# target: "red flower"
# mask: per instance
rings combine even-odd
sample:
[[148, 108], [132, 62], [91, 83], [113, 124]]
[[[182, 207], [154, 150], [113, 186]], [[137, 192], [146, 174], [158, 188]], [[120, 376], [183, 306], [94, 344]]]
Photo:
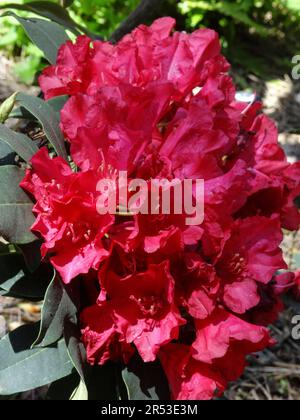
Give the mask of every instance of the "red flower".
[[260, 284], [258, 286], [258, 292], [260, 296], [260, 301], [259, 305], [253, 308], [247, 314], [247, 319], [252, 322], [258, 325], [263, 325], [267, 326], [277, 321], [279, 314], [284, 310], [284, 305], [282, 301], [281, 296], [291, 290], [295, 289], [295, 273], [285, 272], [275, 276], [270, 283], [266, 285]]
[[[138, 351], [145, 362], [154, 361], [160, 347], [179, 337], [179, 327], [185, 323], [174, 303], [174, 281], [169, 272], [167, 262], [158, 265], [151, 265], [147, 271], [121, 278], [111, 271], [101, 273], [100, 280], [102, 287], [101, 295], [98, 301], [99, 308], [95, 310], [88, 309], [83, 312], [82, 319], [83, 326], [95, 325], [91, 334], [89, 327], [83, 331], [84, 341], [90, 342], [89, 336], [98, 337], [95, 344], [102, 354], [103, 346], [107, 347], [107, 340], [111, 340], [111, 335], [119, 334], [122, 341], [129, 344], [134, 343]], [[88, 358], [93, 360], [99, 357], [94, 353], [95, 345], [90, 351], [88, 346]], [[95, 312], [99, 315], [90, 323], [89, 315], [93, 316]], [[107, 327], [103, 329], [103, 317], [107, 322]]]
[[51, 262], [61, 275], [63, 280], [67, 283], [80, 274], [87, 274], [91, 268], [97, 269], [102, 261], [107, 257], [108, 253], [104, 246], [103, 239], [110, 226], [113, 224], [114, 219], [111, 215], [100, 216], [96, 209], [97, 192], [96, 187], [98, 181], [96, 173], [89, 172], [85, 173], [73, 173], [67, 164], [60, 158], [51, 159], [48, 154], [47, 149], [43, 148], [31, 159], [32, 169], [28, 170], [25, 178], [21, 185], [26, 190], [33, 195], [37, 202], [34, 208], [34, 212], [37, 216], [36, 223], [32, 226], [32, 230], [38, 233], [43, 237], [42, 256], [48, 255]]
[[41, 76], [39, 81], [46, 98], [67, 94], [72, 95], [79, 93], [86, 93], [93, 94], [100, 88], [107, 86], [116, 86], [123, 84], [144, 87], [154, 82], [168, 81], [174, 85], [174, 97], [183, 97], [212, 73], [228, 70], [228, 64], [220, 55], [220, 46], [217, 34], [210, 30], [199, 30], [190, 35], [176, 32], [172, 37], [170, 34], [175, 25], [174, 19], [168, 18], [156, 20], [151, 27], [141, 26], [114, 46], [107, 42], [97, 41], [92, 42], [87, 36], [80, 36], [75, 43], [68, 42], [59, 49], [57, 64], [46, 69]]
[[178, 400], [192, 400], [197, 399], [208, 400], [221, 395], [229, 382], [237, 379], [242, 373], [246, 364], [246, 355], [259, 351], [268, 346], [275, 343], [270, 337], [267, 329], [249, 324], [223, 310], [216, 310], [212, 316], [204, 321], [196, 321], [197, 337], [191, 349], [188, 345], [170, 344], [164, 347], [159, 354], [160, 360], [167, 376], [170, 385], [172, 398]]
[[[46, 99], [65, 94], [71, 96], [61, 113], [61, 128], [70, 147], [70, 156], [75, 172], [60, 158], [51, 159], [44, 148], [34, 158], [22, 185], [36, 200], [34, 211], [38, 219], [32, 228], [43, 237], [42, 255], [51, 261], [67, 283], [80, 274], [85, 297], [80, 316], [83, 340], [90, 364], [103, 364], [110, 360], [127, 363], [136, 350], [146, 363], [159, 357], [167, 375], [173, 399], [210, 399], [223, 393], [229, 381], [236, 380], [246, 367], [246, 355], [262, 350], [273, 343], [265, 326], [276, 319], [283, 306], [281, 295], [295, 284], [293, 273], [277, 274], [278, 270], [287, 268], [280, 249], [283, 228], [296, 230], [300, 223], [300, 214], [294, 202], [300, 194], [300, 164], [289, 164], [279, 144], [276, 126], [261, 111], [261, 103], [246, 105], [235, 101], [235, 87], [227, 73], [229, 65], [220, 54], [220, 44], [216, 32], [202, 29], [191, 34], [173, 32], [175, 21], [168, 17], [156, 21], [149, 27], [142, 25], [115, 45], [81, 36], [74, 43], [68, 42], [60, 48], [56, 64], [44, 70], [40, 78], [40, 84]], [[152, 180], [205, 180], [204, 209], [204, 222], [195, 226], [187, 226], [185, 214], [175, 214], [175, 199], [170, 199], [170, 214], [132, 214], [122, 212], [122, 206], [118, 208], [118, 214], [102, 216], [96, 210], [98, 180], [105, 178], [116, 181], [120, 170], [127, 171], [129, 180], [141, 179], [146, 181], [150, 196]], [[198, 188], [194, 182], [192, 200], [198, 199]]]
[[[234, 141], [239, 131], [239, 126], [240, 114], [230, 106], [234, 96], [234, 89], [231, 79], [227, 76], [223, 76], [217, 81], [208, 79], [202, 90], [183, 107], [178, 109], [166, 132], [166, 138], [160, 150], [160, 155], [167, 157], [171, 160], [174, 173], [178, 178], [191, 178], [206, 179], [213, 178], [223, 173], [221, 167], [222, 159], [230, 151], [234, 144]], [[198, 161], [194, 159], [195, 154], [200, 156]], [[214, 97], [210, 92], [212, 91], [216, 94]]]
[[[262, 115], [258, 115], [249, 125], [248, 132], [242, 133], [238, 142], [238, 151], [237, 158], [245, 160], [251, 169], [254, 176], [251, 189], [249, 195], [249, 199], [240, 215], [244, 216], [256, 214], [264, 215], [268, 217], [275, 213], [280, 214], [283, 228], [291, 230], [298, 230], [300, 223], [300, 214], [294, 203], [295, 198], [300, 195], [300, 164], [297, 163], [293, 165], [289, 164], [283, 150], [278, 143], [278, 132], [276, 126], [270, 119]], [[248, 112], [253, 116], [250, 108]]]
[[217, 275], [213, 266], [208, 264], [195, 252], [186, 253], [174, 263], [172, 272], [176, 282], [176, 296], [178, 305], [186, 309], [191, 316], [196, 319], [205, 319], [213, 312], [216, 306], [216, 301], [220, 287], [220, 280]]
[[126, 343], [123, 336], [116, 330], [113, 319], [110, 313], [110, 309], [106, 309], [104, 302], [101, 307], [95, 305], [87, 308], [81, 313], [82, 335], [82, 340], [86, 348], [88, 362], [93, 365], [98, 364], [102, 365], [110, 360], [117, 361], [122, 360], [127, 364], [135, 351], [131, 345]]
[[259, 351], [272, 344], [268, 330], [266, 328], [250, 324], [230, 314], [224, 310], [219, 309], [215, 311], [213, 315], [205, 320], [196, 322], [197, 337], [192, 346], [192, 356], [197, 360], [215, 367], [223, 373], [227, 380], [233, 380], [240, 376], [244, 369], [246, 363], [245, 359], [246, 355]]
[[231, 236], [227, 241], [221, 254], [216, 263], [216, 268], [219, 275], [223, 280], [223, 300], [226, 306], [232, 311], [238, 314], [242, 314], [259, 304], [260, 298], [257, 288], [257, 283], [266, 284], [270, 282], [278, 269], [286, 268], [279, 245], [283, 238], [280, 225], [278, 218], [266, 218], [257, 216], [256, 217], [235, 221], [232, 226]]
[[199, 362], [192, 358], [190, 354], [190, 347], [186, 345], [174, 344], [170, 344], [162, 349], [159, 355], [159, 357], [169, 382], [172, 400], [210, 400], [214, 397], [221, 396], [227, 386], [226, 382], [219, 373], [209, 366]]
[[157, 130], [156, 126], [162, 117], [170, 100], [172, 86], [168, 83], [161, 83], [154, 91], [152, 86], [146, 89], [124, 85], [117, 87], [104, 87], [92, 96], [80, 94], [70, 98], [61, 113], [61, 127], [71, 144], [71, 153], [76, 163], [82, 170], [97, 169], [104, 161], [106, 165], [111, 165], [114, 169], [127, 170], [130, 174], [136, 167], [139, 162], [139, 157], [144, 151], [148, 143], [152, 141], [152, 135]]
[[70, 40], [59, 49], [57, 60], [57, 66], [52, 66], [45, 69], [39, 79], [39, 83], [45, 95], [45, 99], [50, 99], [56, 96], [67, 95], [83, 92], [87, 86], [86, 73], [85, 75], [87, 61], [92, 55], [90, 48], [90, 44], [91, 40], [85, 36], [79, 36], [74, 45]]

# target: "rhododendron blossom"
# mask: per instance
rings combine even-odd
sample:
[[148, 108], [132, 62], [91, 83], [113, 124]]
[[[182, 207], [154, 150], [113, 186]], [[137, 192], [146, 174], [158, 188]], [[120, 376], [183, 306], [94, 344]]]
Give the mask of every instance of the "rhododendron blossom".
[[[89, 298], [87, 304], [83, 298], [80, 318], [82, 337], [90, 364], [103, 364], [110, 360], [126, 365], [137, 352], [145, 364], [156, 360], [164, 369], [173, 399], [211, 399], [222, 394], [230, 381], [238, 379], [247, 364], [247, 356], [274, 344], [267, 327], [282, 309], [281, 295], [294, 286], [294, 274], [283, 271], [287, 269], [281, 250], [282, 229], [297, 230], [300, 222], [300, 214], [293, 201], [300, 195], [300, 163], [290, 164], [279, 144], [275, 124], [261, 113], [261, 103], [237, 103], [234, 84], [228, 74], [229, 65], [223, 56], [217, 34], [213, 30], [201, 29], [191, 34], [174, 32], [174, 19], [164, 18], [156, 21], [149, 27], [142, 25], [115, 45], [81, 36], [74, 43], [69, 41], [59, 49], [56, 65], [44, 69], [39, 81], [46, 100], [61, 95], [70, 95], [61, 113], [61, 129], [69, 145], [74, 171], [61, 157], [51, 157], [47, 148], [41, 149], [33, 158], [21, 187], [34, 197], [36, 221], [31, 229], [43, 238], [42, 258], [49, 259], [66, 284], [78, 279]], [[143, 180], [151, 192], [152, 180], [204, 180], [204, 221], [188, 227], [185, 214], [159, 212], [146, 214], [123, 212], [120, 205], [114, 214], [99, 214], [99, 184], [103, 179], [118, 183], [120, 171], [126, 171], [129, 181]], [[199, 200], [196, 182], [192, 190], [192, 204]]]
[[135, 178], [128, 183], [127, 172], [121, 170], [117, 176], [118, 182], [111, 179], [101, 179], [97, 185], [97, 190], [100, 193], [97, 202], [97, 210], [100, 215], [111, 214], [118, 214], [118, 210], [133, 215], [141, 214], [152, 215], [169, 215], [174, 214], [179, 215], [186, 214], [185, 224], [188, 226], [194, 226], [202, 224], [204, 217], [204, 184], [203, 180], [182, 179], [175, 179], [171, 181], [167, 179], [152, 179], [151, 181]]

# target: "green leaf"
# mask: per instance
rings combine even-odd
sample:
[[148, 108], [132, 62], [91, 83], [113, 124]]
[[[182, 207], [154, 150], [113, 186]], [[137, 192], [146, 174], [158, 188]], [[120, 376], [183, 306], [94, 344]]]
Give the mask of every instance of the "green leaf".
[[149, 363], [144, 363], [139, 356], [135, 356], [128, 366], [122, 371], [122, 376], [126, 386], [129, 400], [168, 400], [170, 399], [168, 383], [162, 368], [159, 362]]
[[30, 113], [22, 107], [16, 107], [10, 114], [9, 118], [20, 119], [25, 119], [31, 121], [36, 121], [35, 117]]
[[80, 377], [80, 382], [78, 386], [75, 390], [70, 399], [73, 400], [88, 400], [88, 390], [86, 384], [86, 379], [88, 368], [86, 358], [86, 354], [84, 346], [80, 339], [80, 334], [79, 330], [78, 325], [71, 321], [70, 318], [66, 318], [64, 328], [64, 336], [70, 359], [71, 359], [74, 366]]
[[42, 240], [37, 240], [33, 242], [28, 244], [20, 245], [18, 247], [24, 258], [27, 267], [30, 272], [33, 273], [37, 270], [40, 265], [42, 257], [41, 256], [41, 252]]
[[4, 101], [0, 106], [0, 123], [5, 123], [5, 122], [9, 117], [10, 114], [14, 107], [17, 94], [19, 93], [17, 92], [16, 92]]
[[57, 113], [61, 113], [60, 112], [68, 100], [69, 98], [69, 97], [65, 95], [63, 96], [59, 96], [51, 99], [47, 101], [47, 105], [48, 103]]
[[6, 296], [19, 297], [31, 300], [39, 300], [43, 299], [49, 282], [53, 277], [53, 268], [49, 265], [44, 264], [33, 274], [29, 273], [26, 269], [22, 256], [16, 253], [5, 254], [0, 255], [0, 288]]
[[[21, 60], [14, 64], [13, 70], [15, 77], [16, 75], [17, 80], [26, 85], [29, 86], [36, 84], [35, 82], [37, 74], [44, 66], [42, 63], [42, 58], [43, 54], [38, 54], [41, 52], [37, 52], [38, 56], [34, 56], [32, 52], [28, 48], [28, 52], [25, 46], [24, 49], [27, 55], [21, 59]], [[32, 43], [30, 46], [35, 47]]]
[[46, 292], [44, 303], [42, 310], [40, 330], [37, 338], [33, 345], [33, 346], [46, 347], [56, 342], [62, 337], [64, 329], [65, 321], [68, 318], [72, 318], [76, 316], [77, 310], [76, 306], [68, 294], [64, 285], [58, 276], [55, 277], [50, 284]]
[[[1, 288], [0, 289], [0, 296], [4, 297], [8, 297], [7, 294], [7, 292]], [[17, 296], [9, 296], [12, 297], [17, 298]]]
[[79, 329], [77, 324], [71, 320], [72, 314], [67, 318], [65, 318], [64, 327], [64, 336], [70, 359], [72, 360], [73, 364], [77, 371], [80, 376], [82, 382], [85, 383], [85, 380], [87, 372], [86, 354], [84, 346], [80, 339], [80, 334]]
[[299, 210], [300, 208], [300, 196], [298, 196], [294, 201], [294, 203]]
[[33, 242], [37, 238], [31, 233], [30, 229], [35, 220], [32, 210], [33, 205], [30, 199], [24, 191], [19, 186], [25, 174], [24, 171], [15, 166], [0, 166], [0, 173], [0, 235], [10, 243], [23, 244]]
[[290, 9], [295, 10], [299, 12], [300, 10], [300, 4], [298, 0], [288, 0], [287, 3], [287, 7], [292, 8]]
[[15, 159], [16, 155], [10, 147], [5, 143], [1, 141], [0, 142], [0, 166], [9, 165], [14, 165], [15, 163]]
[[76, 391], [78, 387], [80, 382], [78, 373], [75, 372], [70, 375], [66, 377], [52, 383], [49, 388], [47, 393], [46, 400], [65, 401], [69, 401], [72, 396]]
[[81, 380], [77, 388], [75, 389], [70, 398], [70, 400], [80, 401], [84, 401], [88, 400], [88, 391], [86, 386], [84, 382]]
[[74, 0], [61, 0], [61, 3], [63, 7], [70, 7], [74, 2]]
[[62, 340], [54, 346], [46, 348], [31, 349], [30, 347], [37, 333], [38, 324], [23, 326], [4, 337], [0, 342], [0, 395], [9, 395], [22, 392], [46, 385], [54, 381], [58, 380], [71, 374], [73, 370], [72, 362], [70, 361], [64, 341]]
[[34, 142], [28, 137], [23, 134], [14, 132], [4, 125], [0, 123], [0, 143], [3, 142], [7, 145], [14, 151], [24, 160], [27, 162], [29, 162], [34, 154], [38, 152], [38, 148]]
[[64, 143], [64, 138], [62, 133], [60, 129], [60, 122], [59, 115], [48, 103], [41, 99], [37, 97], [32, 96], [22, 93], [18, 93], [17, 100], [20, 104], [23, 107], [37, 118], [41, 124], [45, 133], [45, 134], [49, 141], [53, 146], [57, 154], [62, 157], [67, 161], [68, 159]]
[[18, 20], [25, 30], [27, 34], [31, 40], [44, 54], [46, 59], [53, 65], [56, 61], [58, 50], [62, 44], [63, 44], [69, 39], [65, 31], [61, 26], [54, 22], [50, 22], [42, 19], [34, 18], [22, 18], [11, 12], [7, 12], [1, 16], [11, 16]]
[[243, 6], [240, 4], [234, 4], [222, 1], [216, 4], [216, 10], [223, 14], [232, 18], [237, 22], [240, 22], [250, 27], [255, 29], [260, 35], [265, 36], [269, 34], [270, 32], [267, 27], [263, 25], [258, 23], [254, 20], [243, 10]]
[[52, 2], [46, 1], [35, 1], [24, 4], [19, 4], [11, 3], [0, 7], [0, 9], [11, 9], [24, 11], [31, 12], [55, 22], [65, 28], [78, 35], [80, 34], [77, 28], [82, 29], [80, 25], [79, 25], [71, 18], [69, 14], [64, 8], [59, 5]]

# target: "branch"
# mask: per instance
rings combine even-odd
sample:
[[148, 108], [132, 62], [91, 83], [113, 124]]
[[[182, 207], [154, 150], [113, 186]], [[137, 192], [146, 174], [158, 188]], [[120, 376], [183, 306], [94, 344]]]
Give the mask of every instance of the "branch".
[[141, 3], [139, 5], [131, 14], [119, 27], [112, 35], [110, 39], [112, 42], [116, 42], [120, 40], [124, 36], [130, 32], [139, 25], [143, 23], [154, 15], [157, 10], [158, 6], [162, 3], [163, 0], [141, 0]]

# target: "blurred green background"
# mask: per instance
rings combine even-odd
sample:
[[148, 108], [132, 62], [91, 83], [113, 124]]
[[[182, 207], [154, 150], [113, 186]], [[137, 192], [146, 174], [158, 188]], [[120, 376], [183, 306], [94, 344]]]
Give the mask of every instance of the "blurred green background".
[[[261, 78], [272, 78], [289, 70], [292, 56], [300, 52], [300, 0], [210, 0], [206, 1], [182, 0], [162, 0], [159, 9], [154, 11], [154, 16], [173, 15], [177, 20], [179, 29], [189, 31], [201, 27], [209, 27], [218, 31], [221, 37], [225, 54], [236, 68], [241, 68], [246, 73], [252, 73]], [[68, 8], [69, 12], [73, 19], [93, 32], [107, 38], [139, 3], [139, 0], [74, 0], [76, 1], [53, 0], [53, 3], [64, 5], [72, 3]], [[33, 83], [37, 72], [44, 65], [40, 51], [30, 43], [23, 30], [12, 18], [5, 17], [0, 20], [0, 50], [11, 59], [15, 60], [14, 71], [16, 76], [19, 81], [28, 85]], [[13, 3], [26, 4], [29, 0], [15, 0]], [[0, 6], [8, 4], [7, 1], [0, 0]], [[18, 12], [21, 16], [26, 16], [26, 12]], [[239, 83], [243, 84], [242, 76]]]

